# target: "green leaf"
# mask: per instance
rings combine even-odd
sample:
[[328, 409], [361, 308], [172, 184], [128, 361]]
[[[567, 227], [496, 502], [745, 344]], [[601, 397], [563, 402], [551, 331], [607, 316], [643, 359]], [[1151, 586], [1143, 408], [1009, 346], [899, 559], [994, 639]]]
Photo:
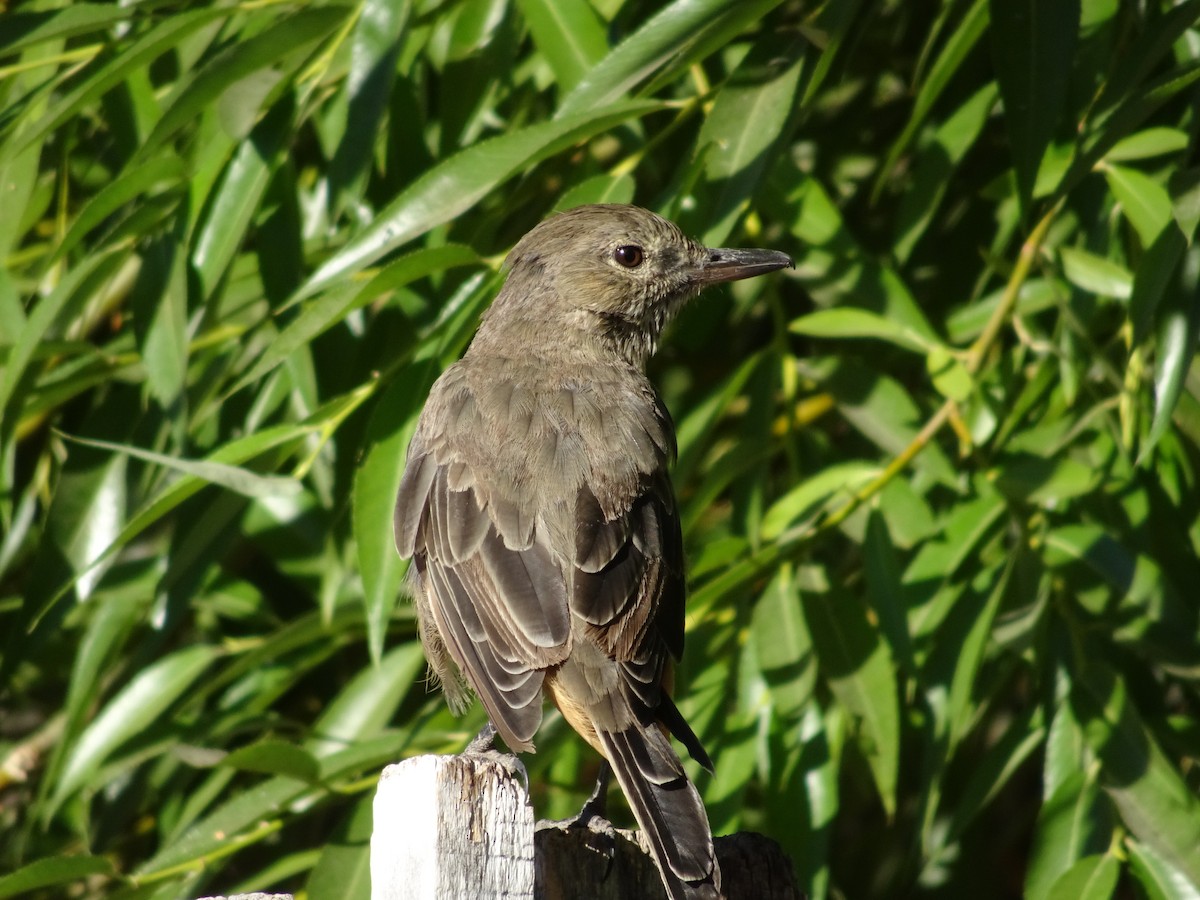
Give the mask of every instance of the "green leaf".
[[349, 6], [329, 5], [301, 7], [297, 12], [269, 26], [257, 34], [237, 42], [215, 56], [190, 77], [185, 79], [174, 93], [164, 101], [164, 114], [139, 149], [138, 160], [145, 160], [155, 150], [212, 105], [226, 92], [243, 80], [336, 31], [351, 10]]
[[[0, 217], [0, 259], [7, 259], [23, 235], [22, 220], [26, 217], [28, 204], [35, 195], [37, 184], [39, 163], [42, 147], [40, 142], [31, 142], [24, 150], [6, 159], [0, 150], [0, 188], [5, 191], [6, 214]], [[7, 342], [17, 329], [5, 329], [3, 341]]]
[[1044, 744], [1045, 730], [1041, 724], [1039, 711], [1030, 711], [1012, 721], [998, 740], [994, 738], [982, 757], [972, 761], [972, 770], [961, 797], [950, 811], [951, 817], [947, 831], [949, 841], [956, 841], [973, 821], [985, 810]]
[[86, 104], [95, 102], [132, 73], [178, 45], [202, 26], [229, 14], [229, 9], [218, 7], [182, 11], [165, 17], [153, 28], [131, 44], [124, 46], [122, 52], [110, 58], [98, 57], [74, 88], [58, 99], [38, 120], [0, 147], [0, 159], [11, 158], [61, 125], [81, 110]]
[[[877, 200], [901, 156], [905, 153], [940, 96], [954, 80], [955, 74], [970, 55], [975, 45], [987, 29], [989, 21], [989, 0], [974, 0], [947, 39], [916, 90], [914, 104], [901, 133], [892, 144], [886, 159], [880, 169], [872, 190], [872, 198]], [[931, 52], [932, 48], [927, 45], [925, 52]], [[939, 36], [935, 30], [933, 36]]]
[[163, 408], [170, 410], [181, 400], [186, 380], [188, 357], [187, 308], [187, 273], [183, 251], [177, 234], [157, 235], [144, 250], [140, 269], [130, 299], [135, 318], [135, 330], [138, 337], [150, 392]]
[[409, 0], [368, 0], [363, 3], [351, 36], [350, 69], [346, 81], [346, 122], [338, 147], [330, 163], [328, 176], [334, 199], [333, 209], [339, 212], [349, 195], [358, 196], [370, 173], [375, 141], [362, 139], [364, 135], [375, 135], [380, 130], [397, 75], [397, 61], [412, 5]]
[[[1025, 897], [1029, 900], [1046, 900], [1053, 895], [1062, 879], [1081, 859], [1092, 858], [1106, 847], [1108, 823], [1101, 804], [1102, 795], [1094, 777], [1077, 768], [1043, 803], [1039, 811], [1030, 860], [1025, 879]], [[1056, 720], [1069, 717], [1069, 710], [1061, 709], [1056, 713]], [[1078, 767], [1081, 761], [1077, 758], [1071, 761]]]
[[1027, 209], [1031, 201], [1040, 166], [1063, 113], [1079, 29], [1081, 11], [1080, 0], [1057, 0], [1049, 4], [1034, 0], [989, 0], [991, 23], [990, 31], [992, 56], [1002, 97], [1022, 208]]
[[1102, 784], [1114, 803], [1126, 827], [1172, 867], [1196, 884], [1200, 882], [1200, 802], [1143, 722], [1118, 674], [1106, 665], [1100, 652], [1089, 653], [1085, 670], [1077, 673], [1070, 700], [1085, 727], [1088, 739], [1102, 766]]
[[689, 52], [702, 43], [709, 31], [719, 30], [729, 34], [741, 29], [743, 22], [752, 22], [779, 4], [782, 0], [748, 0], [734, 5], [718, 0], [676, 0], [650, 18], [635, 32], [611, 50], [561, 102], [555, 117], [562, 119], [590, 109], [614, 103], [669, 61], [678, 63], [689, 58]]
[[1189, 141], [1188, 135], [1180, 129], [1169, 127], [1151, 127], [1130, 135], [1116, 142], [1104, 157], [1105, 161], [1110, 163], [1136, 161], [1177, 152], [1187, 148]]
[[974, 550], [996, 527], [1006, 511], [1004, 499], [992, 489], [975, 485], [975, 491], [951, 507], [940, 524], [940, 536], [923, 544], [905, 570], [903, 580], [907, 589], [915, 592], [910, 602], [909, 629], [915, 640], [931, 634], [942, 622], [947, 611], [935, 602], [938, 598], [938, 589], [944, 581], [956, 576]]
[[451, 61], [464, 60], [477, 54], [490, 43], [504, 17], [507, 7], [507, 0], [466, 0], [458, 6], [454, 18], [446, 58]]
[[[469, 248], [458, 245], [447, 245], [413, 251], [392, 262], [378, 272], [361, 288], [354, 290], [349, 287], [329, 291], [306, 304], [299, 314], [271, 343], [267, 350], [229, 391], [233, 393], [259, 382], [270, 372], [319, 335], [343, 320], [354, 310], [376, 300], [379, 296], [436, 273], [458, 267], [481, 264], [482, 260]], [[294, 299], [283, 307], [289, 308], [299, 301]]]
[[67, 6], [53, 10], [41, 11], [7, 10], [0, 20], [0, 55], [9, 56], [40, 44], [104, 30], [131, 18], [135, 11], [127, 7], [114, 7], [107, 4], [75, 2]]
[[221, 766], [252, 772], [288, 777], [307, 782], [316, 782], [319, 775], [319, 766], [312, 754], [293, 744], [282, 741], [268, 739], [251, 744], [230, 753], [221, 760]]
[[886, 512], [871, 510], [863, 542], [864, 570], [869, 605], [879, 620], [881, 630], [903, 671], [911, 672], [915, 669], [912, 644], [908, 630], [906, 599], [903, 592], [901, 563], [885, 518]]
[[1190, 244], [1200, 226], [1200, 169], [1194, 168], [1173, 173], [1168, 181], [1172, 202], [1173, 214], [1182, 232]]
[[117, 269], [127, 256], [127, 251], [118, 250], [106, 253], [97, 253], [71, 270], [48, 296], [41, 299], [27, 318], [22, 329], [13, 341], [0, 384], [0, 443], [4, 443], [6, 437], [15, 427], [18, 409], [13, 401], [40, 344], [62, 321], [71, 319], [75, 308], [91, 296]]
[[965, 402], [974, 390], [974, 381], [960, 357], [943, 347], [933, 347], [926, 358], [926, 368], [935, 387], [942, 396], [958, 402]]
[[52, 263], [62, 258], [104, 220], [125, 205], [154, 190], [165, 192], [175, 189], [183, 182], [186, 172], [180, 160], [174, 156], [163, 156], [149, 160], [146, 164], [126, 171], [95, 194], [81, 210], [47, 262]]
[[1160, 303], [1176, 276], [1177, 267], [1187, 245], [1186, 237], [1176, 226], [1164, 229], [1142, 257], [1134, 277], [1131, 293], [1129, 315], [1133, 329], [1132, 345], [1141, 348], [1153, 330], [1153, 326]]
[[292, 134], [293, 124], [289, 109], [282, 107], [265, 116], [251, 134], [238, 145], [222, 170], [218, 184], [205, 198], [205, 205], [192, 244], [192, 265], [199, 281], [200, 296], [208, 300], [238, 251], [263, 198], [278, 160]]
[[[1096, 165], [1120, 139], [1130, 134], [1157, 109], [1177, 95], [1187, 90], [1200, 79], [1200, 63], [1193, 63], [1186, 66], [1170, 70], [1156, 80], [1133, 91], [1111, 115], [1097, 114], [1089, 118], [1095, 129], [1085, 138], [1085, 151], [1076, 155], [1067, 174], [1060, 180], [1058, 192], [1060, 196], [1066, 194], [1091, 173]], [[1175, 24], [1187, 27], [1194, 23], [1200, 4], [1193, 0], [1186, 0], [1172, 8], [1162, 20], [1173, 19]], [[1115, 76], [1109, 83], [1116, 84], [1128, 84]], [[1137, 54], [1125, 54], [1126, 60]]]
[[751, 621], [750, 634], [754, 644], [756, 660], [762, 676], [781, 715], [798, 717], [811, 697], [816, 673], [812, 658], [812, 642], [803, 615], [799, 594], [793, 577], [787, 567], [782, 567], [754, 606]]
[[[1129, 538], [1117, 539], [1094, 524], [1061, 525], [1046, 534], [1043, 557], [1047, 565], [1056, 569], [1077, 560], [1084, 563], [1103, 580], [1116, 600], [1112, 612], [1119, 616], [1119, 625], [1111, 632], [1114, 639], [1134, 642], [1143, 647], [1147, 655], [1168, 664], [1191, 665], [1197, 663], [1197, 653], [1190, 632], [1194, 612], [1173, 583], [1173, 573], [1166, 571], [1148, 554], [1128, 547]], [[1109, 604], [1105, 602], [1100, 612], [1110, 612]]]
[[784, 42], [769, 34], [756, 43], [717, 95], [711, 111], [705, 119], [698, 141], [700, 148], [710, 143], [705, 156], [706, 175], [715, 194], [709, 215], [710, 224], [701, 240], [707, 246], [723, 246], [739, 218], [744, 214], [765, 172], [773, 162], [790, 125], [795, 122], [793, 110], [802, 72], [809, 62], [803, 46], [796, 42]]
[[306, 743], [306, 749], [325, 765], [346, 747], [379, 735], [394, 716], [398, 705], [419, 682], [418, 676], [425, 667], [425, 660], [420, 643], [410, 641], [387, 652], [377, 665], [364, 669], [327, 704], [312, 728], [312, 736]]
[[350, 814], [337, 828], [330, 841], [326, 842], [307, 882], [306, 893], [311, 900], [371, 900], [370, 862], [373, 825], [373, 798], [367, 797], [355, 804]]
[[951, 642], [958, 648], [946, 706], [949, 746], [952, 750], [966, 736], [978, 711], [972, 702], [974, 689], [986, 656], [987, 646], [1015, 564], [1015, 558], [1011, 557], [1002, 575], [996, 580], [983, 605], [971, 619], [965, 631], [955, 631], [944, 625], [939, 636]]
[[932, 352], [938, 345], [916, 330], [897, 321], [867, 310], [850, 307], [842, 307], [815, 311], [791, 322], [788, 327], [793, 332], [819, 338], [871, 338], [881, 340], [901, 348], [924, 354]]
[[862, 605], [849, 595], [822, 597], [807, 595], [803, 597], [803, 608], [821, 668], [833, 692], [852, 720], [856, 740], [869, 764], [885, 810], [889, 816], [895, 812], [899, 759], [899, 731], [898, 690], [891, 658], [877, 631], [870, 623]]
[[1125, 845], [1129, 852], [1130, 870], [1148, 900], [1200, 900], [1200, 890], [1194, 880], [1187, 877], [1161, 855], [1150, 844], [1127, 838]]
[[222, 487], [247, 497], [260, 497], [295, 494], [302, 490], [302, 486], [294, 478], [262, 475], [241, 467], [211, 460], [188, 460], [153, 452], [131, 445], [69, 435], [62, 435], [66, 439], [79, 444], [128, 455], [193, 477]]
[[[352, 395], [329, 402], [312, 417], [312, 421], [261, 430], [232, 441], [213, 452], [205, 462], [218, 462], [217, 473], [227, 471], [229, 467], [280, 447], [296, 443], [320, 428], [327, 419], [343, 416], [346, 406], [353, 407], [362, 400], [361, 396]], [[110, 545], [92, 561], [88, 569], [66, 582], [36, 615], [35, 621], [45, 614], [80, 577], [104, 562], [133, 539], [211, 482], [202, 475], [186, 475], [165, 488], [137, 511], [124, 526]], [[129, 449], [124, 445], [114, 444], [104, 448], [124, 452]], [[203, 466], [201, 472], [211, 474], [214, 470]], [[172, 465], [178, 464], [178, 460], [171, 460]]]
[[1000, 491], [1010, 498], [1031, 504], [1054, 507], [1062, 505], [1065, 501], [1088, 494], [1093, 490], [1103, 474], [1087, 463], [1068, 457], [1047, 458], [1029, 454], [1010, 454], [995, 471], [995, 482]]
[[309, 785], [290, 777], [276, 777], [229, 794], [215, 810], [190, 828], [176, 841], [161, 848], [158, 853], [138, 867], [137, 876], [150, 876], [173, 871], [182, 866], [196, 867], [220, 851], [226, 851], [232, 842], [257, 830], [268, 834], [272, 832], [271, 820], [311, 789]]
[[1155, 411], [1149, 434], [1140, 449], [1143, 456], [1155, 446], [1167, 429], [1183, 388], [1185, 378], [1192, 367], [1200, 331], [1200, 244], [1192, 244], [1186, 252], [1171, 291], [1166, 297], [1160, 317], [1155, 368]]
[[169, 709], [179, 701], [219, 656], [219, 649], [207, 646], [195, 646], [176, 651], [143, 668], [108, 701], [80, 736], [78, 741], [67, 755], [60, 780], [55, 786], [46, 810], [47, 819], [68, 798], [86, 786], [96, 790], [103, 785], [89, 783], [99, 769], [122, 744], [134, 738], [151, 726]]
[[703, 792], [703, 802], [713, 830], [719, 832], [737, 831], [741, 826], [744, 809], [746, 788], [755, 770], [758, 742], [750, 712], [739, 712], [725, 718], [721, 725], [725, 736], [721, 752], [722, 764]]
[[815, 512], [817, 507], [833, 500], [844, 502], [859, 488], [880, 474], [881, 468], [876, 464], [858, 461], [851, 461], [831, 465], [792, 488], [772, 505], [764, 516], [761, 527], [761, 537], [768, 542], [777, 539], [791, 526], [799, 520]]
[[367, 614], [369, 647], [375, 660], [381, 658], [387, 621], [400, 593], [402, 579], [408, 567], [397, 554], [393, 530], [396, 499], [404, 468], [405, 453], [430, 386], [438, 373], [431, 360], [405, 367], [381, 397], [368, 427], [365, 459], [359, 467], [354, 479], [353, 524], [364, 591], [364, 602]]
[[939, 341], [938, 335], [908, 286], [896, 271], [880, 264], [873, 255], [864, 251], [853, 238], [834, 199], [826, 192], [818, 179], [805, 177], [788, 200], [788, 214], [791, 218], [790, 233], [799, 241], [800, 251], [795, 254], [797, 278], [812, 294], [819, 307], [847, 306], [847, 298], [852, 298], [852, 305], [875, 313], [921, 334], [934, 343]]
[[554, 72], [560, 91], [568, 92], [578, 84], [606, 54], [608, 46], [603, 27], [587, 0], [518, 0], [536, 45]]
[[0, 877], [0, 898], [12, 897], [42, 888], [59, 886], [97, 876], [112, 876], [113, 864], [107, 857], [88, 855], [63, 855], [36, 860], [11, 873]]
[[1095, 110], [1089, 118], [1094, 125], [1104, 125], [1115, 108], [1144, 92], [1144, 81], [1172, 50], [1173, 46], [1189, 29], [1193, 28], [1200, 13], [1200, 3], [1195, 0], [1185, 0], [1164, 10], [1161, 15], [1149, 17], [1115, 61], [1115, 66], [1109, 74]]
[[699, 463], [708, 441], [716, 427], [719, 419], [740, 394], [751, 377], [763, 362], [763, 356], [755, 354], [743, 361], [732, 374], [728, 375], [718, 389], [710, 391], [704, 402], [696, 405], [689, 415], [678, 423], [676, 434], [679, 451], [678, 458], [674, 469], [675, 477], [682, 482], [686, 481]]
[[626, 103], [532, 125], [477, 144], [438, 164], [400, 194], [366, 229], [317, 269], [298, 293], [305, 298], [355, 272], [412, 239], [466, 211], [502, 182], [545, 158], [616, 125], [662, 107], [656, 103]]
[[1084, 857], [1058, 879], [1047, 896], [1049, 900], [1108, 900], [1113, 896], [1120, 873], [1121, 867], [1116, 857], [1107, 854]]
[[580, 206], [595, 203], [631, 203], [635, 195], [636, 183], [629, 174], [614, 175], [600, 175], [587, 179], [572, 187], [563, 194], [555, 206], [555, 213]]
[[221, 171], [218, 185], [205, 198], [205, 206], [192, 242], [191, 263], [198, 279], [201, 296], [207, 300], [211, 297], [243, 242], [254, 217], [258, 212], [276, 164], [292, 134], [293, 125], [289, 108], [282, 106], [263, 119], [248, 137], [240, 142]]
[[924, 234], [937, 212], [954, 173], [977, 140], [995, 105], [998, 94], [995, 82], [990, 82], [981, 88], [938, 126], [927, 146], [922, 148], [917, 158], [915, 169], [902, 198], [898, 214], [893, 252], [900, 262], [907, 261], [920, 237]]
[[1063, 273], [1068, 281], [1080, 289], [1095, 294], [1124, 300], [1130, 298], [1132, 291], [1132, 276], [1128, 270], [1118, 263], [1077, 248], [1063, 247], [1060, 251]]
[[1116, 165], [1105, 165], [1104, 173], [1110, 188], [1121, 205], [1122, 211], [1136, 230], [1144, 247], [1151, 246], [1167, 223], [1172, 221], [1172, 204], [1166, 189], [1153, 179], [1134, 169]]
[[[843, 361], [833, 376], [824, 385], [837, 401], [837, 412], [879, 448], [890, 454], [901, 454], [917, 437], [923, 416], [914, 402], [912, 393], [895, 379], [863, 366]], [[944, 481], [955, 480], [954, 468], [936, 446], [929, 446], [916, 460], [917, 467]]]

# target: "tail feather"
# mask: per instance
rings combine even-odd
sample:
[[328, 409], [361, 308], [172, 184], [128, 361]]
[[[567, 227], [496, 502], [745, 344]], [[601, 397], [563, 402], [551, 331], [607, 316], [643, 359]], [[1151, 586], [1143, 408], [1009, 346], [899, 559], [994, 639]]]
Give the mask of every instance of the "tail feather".
[[654, 857], [671, 900], [721, 900], [721, 880], [706, 812], [696, 789], [688, 779], [666, 735], [655, 724], [645, 727], [635, 726], [620, 732], [597, 731], [597, 736], [641, 829], [648, 837]]

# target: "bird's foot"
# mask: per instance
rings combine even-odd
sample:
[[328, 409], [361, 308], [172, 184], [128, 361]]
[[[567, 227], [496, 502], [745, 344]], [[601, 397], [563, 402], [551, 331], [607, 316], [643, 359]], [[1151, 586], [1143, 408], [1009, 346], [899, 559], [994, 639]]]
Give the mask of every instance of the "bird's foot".
[[498, 732], [489, 720], [476, 736], [470, 742], [464, 750], [464, 754], [471, 755], [484, 755], [490, 751], [494, 752], [495, 739]]
[[521, 780], [527, 795], [529, 792], [529, 778], [525, 765], [513, 754], [500, 751], [494, 746], [497, 732], [490, 720], [463, 751], [462, 756], [496, 763], [502, 767], [508, 774]]
[[603, 762], [599, 771], [593, 792], [583, 805], [580, 811], [576, 816], [561, 820], [540, 820], [538, 827], [555, 827], [566, 830], [575, 829], [587, 830], [610, 837], [615, 837], [614, 825], [607, 819], [607, 791], [611, 775], [611, 768], [607, 762]]
[[618, 849], [616, 829], [606, 816], [607, 787], [612, 772], [606, 761], [600, 770], [593, 792], [576, 816], [559, 821], [542, 820], [537, 823], [536, 830], [553, 829], [573, 835], [573, 839], [605, 859], [610, 868], [616, 858]]
[[612, 772], [610, 766], [606, 760], [601, 765], [593, 792], [583, 806], [569, 827], [590, 827], [593, 819], [598, 819], [608, 832], [612, 832], [612, 825], [606, 818], [607, 806], [607, 794]]

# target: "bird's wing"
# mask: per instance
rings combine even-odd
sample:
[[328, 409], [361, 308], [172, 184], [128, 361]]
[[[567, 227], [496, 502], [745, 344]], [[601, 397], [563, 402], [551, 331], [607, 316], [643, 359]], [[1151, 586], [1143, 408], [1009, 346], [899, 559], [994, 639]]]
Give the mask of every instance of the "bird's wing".
[[[493, 724], [512, 749], [533, 750], [532, 739], [541, 721], [544, 670], [564, 660], [569, 649], [570, 623], [564, 575], [553, 554], [532, 528], [521, 527], [522, 512], [517, 505], [484, 493], [469, 467], [446, 444], [435, 450], [414, 439], [396, 503], [395, 534], [400, 555], [411, 557], [439, 636], [483, 703]], [[511, 547], [503, 536], [509, 529], [527, 534], [525, 541]]]
[[624, 513], [609, 517], [589, 487], [582, 488], [576, 506], [576, 548], [570, 604], [577, 621], [573, 653], [550, 678], [551, 691], [568, 721], [595, 744], [608, 760], [637, 820], [648, 839], [669, 897], [675, 900], [714, 900], [721, 897], [721, 877], [704, 806], [661, 726], [665, 725], [688, 749], [694, 758], [711, 771], [712, 765], [701, 744], [675, 706], [668, 691], [670, 657], [678, 658], [682, 650], [685, 589], [679, 520], [665, 468], [651, 474]]
[[581, 487], [575, 507], [575, 563], [572, 573], [571, 612], [586, 623], [585, 633], [618, 665], [622, 684], [630, 709], [644, 722], [661, 721], [687, 748], [693, 757], [711, 771], [712, 764], [700, 743], [675, 706], [665, 685], [668, 665], [682, 656], [686, 594], [681, 529], [672, 488], [665, 467], [650, 474], [624, 513], [608, 518], [590, 486]]

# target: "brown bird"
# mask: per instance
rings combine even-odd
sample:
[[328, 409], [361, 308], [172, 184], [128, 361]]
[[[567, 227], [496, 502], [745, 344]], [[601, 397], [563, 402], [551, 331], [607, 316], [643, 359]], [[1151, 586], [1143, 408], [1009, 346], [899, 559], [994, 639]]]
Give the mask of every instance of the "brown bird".
[[668, 470], [676, 451], [672, 419], [643, 370], [664, 328], [684, 303], [709, 284], [751, 277], [793, 265], [785, 253], [756, 249], [707, 249], [684, 236], [677, 226], [645, 209], [621, 205], [583, 206], [550, 218], [524, 236], [505, 260], [510, 274], [463, 358], [442, 374], [430, 392], [411, 443], [395, 511], [395, 537], [400, 556], [412, 559], [412, 585], [425, 653], [455, 712], [463, 710], [472, 689], [511, 750], [533, 752], [545, 688], [571, 726], [609, 762], [648, 841], [670, 898], [720, 898], [721, 879], [705, 810], [665, 732], [671, 732], [707, 770], [712, 762], [671, 699], [672, 667], [683, 649], [685, 585], [680, 524]]

